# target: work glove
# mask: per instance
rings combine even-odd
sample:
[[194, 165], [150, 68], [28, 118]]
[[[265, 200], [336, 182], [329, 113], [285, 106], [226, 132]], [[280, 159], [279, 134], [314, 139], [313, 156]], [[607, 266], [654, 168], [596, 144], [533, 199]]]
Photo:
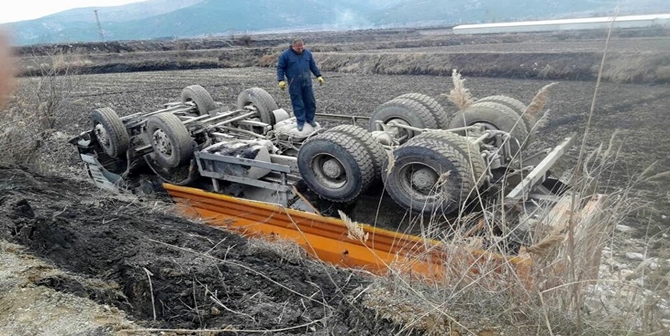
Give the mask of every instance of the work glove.
[[287, 83], [286, 82], [282, 80], [283, 81], [279, 81], [278, 86], [281, 90], [285, 90], [287, 85]]
[[319, 76], [318, 78], [317, 76], [317, 79], [320, 85], [323, 85], [324, 81], [325, 80], [321, 77], [323, 76]]

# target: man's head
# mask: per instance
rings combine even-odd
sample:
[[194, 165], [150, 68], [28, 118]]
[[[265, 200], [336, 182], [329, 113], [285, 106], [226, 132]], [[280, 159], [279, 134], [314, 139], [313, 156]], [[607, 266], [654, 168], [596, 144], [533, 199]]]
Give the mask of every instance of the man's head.
[[301, 55], [304, 49], [304, 41], [301, 39], [294, 39], [291, 46], [292, 50]]

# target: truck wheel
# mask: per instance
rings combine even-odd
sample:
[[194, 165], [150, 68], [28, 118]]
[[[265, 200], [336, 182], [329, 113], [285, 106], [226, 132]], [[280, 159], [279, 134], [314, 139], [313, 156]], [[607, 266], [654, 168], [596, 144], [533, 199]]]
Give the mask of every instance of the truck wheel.
[[340, 125], [328, 130], [327, 132], [337, 132], [348, 135], [358, 141], [366, 150], [372, 161], [374, 179], [378, 179], [381, 175], [381, 173], [383, 162], [387, 155], [385, 150], [382, 146], [375, 138], [371, 136], [369, 132], [363, 128], [355, 125]]
[[278, 109], [278, 107], [273, 97], [266, 91], [257, 87], [250, 88], [243, 91], [238, 95], [237, 106], [238, 109], [242, 109], [250, 105], [256, 108], [259, 114], [259, 117], [262, 122], [272, 125], [276, 124], [275, 118], [271, 111]]
[[477, 181], [477, 186], [481, 187], [486, 180], [487, 170], [486, 162], [481, 155], [480, 147], [470, 142], [467, 138], [450, 131], [438, 130], [434, 131], [425, 132], [411, 139], [407, 144], [424, 142], [422, 141], [426, 140], [442, 142], [447, 146], [449, 146], [456, 150], [465, 158], [468, 165], [465, 166], [466, 172], [474, 181]]
[[185, 103], [189, 101], [193, 101], [196, 105], [199, 116], [209, 114], [213, 110], [217, 109], [217, 105], [214, 101], [209, 92], [200, 85], [191, 85], [184, 88], [181, 93], [181, 102]]
[[[377, 120], [386, 124], [392, 121], [395, 121], [402, 124], [419, 128], [424, 128], [433, 129], [437, 128], [437, 122], [431, 112], [418, 102], [405, 98], [397, 98], [380, 105], [373, 113], [369, 122], [369, 130], [374, 131], [379, 131], [383, 130], [381, 126], [377, 124]], [[396, 138], [402, 143], [420, 133], [404, 129], [399, 129]]]
[[107, 107], [94, 110], [90, 117], [92, 121], [95, 135], [100, 145], [106, 154], [113, 158], [117, 158], [125, 155], [129, 147], [130, 139], [126, 129], [118, 114], [112, 109]]
[[368, 152], [361, 143], [349, 135], [337, 132], [326, 132], [312, 138], [302, 145], [298, 153], [298, 166], [300, 174], [308, 187], [322, 198], [335, 202], [349, 202], [354, 200], [371, 185], [374, 175], [374, 170], [372, 160]]
[[[511, 109], [496, 103], [486, 102], [474, 104], [468, 108], [458, 111], [451, 120], [449, 128], [456, 128], [468, 126], [478, 123], [484, 124], [487, 129], [498, 130], [510, 133], [511, 138], [509, 140], [511, 152], [510, 156], [516, 155], [522, 148], [521, 146], [527, 138], [529, 134], [523, 121], [521, 121], [519, 115]], [[498, 142], [493, 145], [499, 148], [504, 144], [502, 142]], [[457, 134], [465, 135], [465, 132], [462, 131]]]
[[429, 96], [419, 93], [407, 93], [409, 94], [404, 94], [396, 98], [405, 98], [413, 100], [419, 103], [425, 107], [432, 115], [436, 121], [437, 128], [442, 129], [448, 128], [449, 123], [448, 119], [449, 117], [448, 113], [444, 110], [437, 100], [434, 99]]
[[524, 113], [527, 107], [525, 104], [518, 100], [507, 96], [501, 95], [493, 95], [495, 96], [490, 96], [480, 99], [475, 103], [486, 102], [491, 102], [501, 104], [510, 108], [516, 112], [522, 119], [528, 131], [532, 136], [532, 132], [533, 127], [537, 121], [534, 117]]
[[402, 145], [393, 152], [394, 160], [393, 164], [385, 160], [383, 176], [386, 191], [397, 204], [414, 213], [426, 216], [441, 213], [450, 213], [458, 209], [461, 203], [467, 199], [476, 185], [471, 175], [467, 173], [467, 160], [457, 150], [441, 141], [426, 139]]
[[147, 130], [154, 153], [156, 162], [161, 166], [168, 168], [173, 168], [181, 166], [189, 162], [193, 156], [195, 144], [189, 132], [178, 117], [171, 113], [161, 113], [150, 117], [147, 121]]
[[519, 100], [506, 96], [502, 95], [495, 95], [491, 96], [487, 96], [476, 101], [476, 103], [485, 102], [491, 102], [498, 103], [502, 104], [511, 108], [520, 115], [526, 110], [527, 106]]

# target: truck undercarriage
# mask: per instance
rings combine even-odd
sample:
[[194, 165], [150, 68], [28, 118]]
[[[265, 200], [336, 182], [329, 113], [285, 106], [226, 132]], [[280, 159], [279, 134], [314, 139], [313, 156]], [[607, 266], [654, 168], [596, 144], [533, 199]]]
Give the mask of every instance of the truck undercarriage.
[[[567, 185], [551, 174], [550, 170], [571, 145], [572, 138], [538, 153], [525, 155], [524, 149], [532, 138], [533, 120], [525, 115], [526, 107], [522, 102], [503, 96], [488, 96], [450, 116], [434, 99], [419, 93], [404, 94], [381, 105], [369, 117], [317, 114], [317, 121], [338, 125], [330, 128], [306, 126], [298, 132], [295, 117], [279, 107], [267, 92], [259, 88], [251, 88], [239, 93], [236, 109], [230, 110], [215, 101], [202, 86], [192, 85], [182, 89], [180, 101], [167, 103], [160, 110], [135, 113], [120, 117], [111, 108], [101, 108], [91, 112], [92, 127], [72, 140], [95, 183], [105, 189], [141, 191], [156, 181], [186, 213], [246, 234], [288, 239], [298, 242], [310, 253], [324, 260], [344, 265], [381, 270], [390, 263], [400, 264], [404, 269], [431, 275], [444, 275], [443, 250], [439, 248], [455, 225], [464, 225], [466, 217], [474, 225], [467, 230], [469, 236], [484, 235], [488, 243], [502, 245], [495, 256], [502, 264], [513, 259], [521, 274], [528, 267], [526, 262], [515, 257], [521, 246], [530, 246], [534, 223], [544, 220], [571, 192]], [[439, 234], [402, 229], [402, 222], [418, 222], [444, 228]], [[365, 236], [351, 237], [352, 221], [363, 230]], [[581, 205], [587, 204], [591, 195], [581, 195]], [[471, 258], [484, 252], [463, 252]], [[493, 211], [505, 216], [490, 216]]]

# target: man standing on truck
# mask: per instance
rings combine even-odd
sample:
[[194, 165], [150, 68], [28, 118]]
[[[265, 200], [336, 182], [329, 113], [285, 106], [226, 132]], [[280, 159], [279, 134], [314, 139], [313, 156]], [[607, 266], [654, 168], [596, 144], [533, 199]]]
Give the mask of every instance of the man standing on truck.
[[315, 75], [320, 85], [322, 85], [324, 81], [310, 51], [304, 48], [304, 40], [295, 38], [290, 47], [281, 54], [278, 59], [277, 70], [277, 75], [278, 85], [281, 90], [285, 90], [288, 85], [294, 114], [297, 120], [297, 130], [302, 132], [305, 122], [314, 127], [318, 126], [314, 120], [316, 109], [316, 103], [312, 86], [311, 73]]

